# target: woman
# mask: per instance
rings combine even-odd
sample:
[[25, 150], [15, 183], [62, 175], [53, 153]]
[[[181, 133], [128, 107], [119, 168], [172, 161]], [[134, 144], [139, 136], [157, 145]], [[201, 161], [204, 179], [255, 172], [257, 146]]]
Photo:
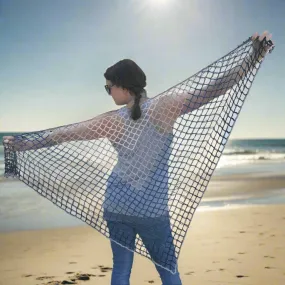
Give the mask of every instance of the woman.
[[[37, 149], [70, 141], [108, 138], [118, 153], [118, 161], [108, 179], [103, 207], [104, 211], [104, 218], [107, 223], [113, 254], [113, 260], [112, 285], [125, 285], [129, 284], [134, 252], [137, 234], [139, 235], [147, 251], [154, 263], [164, 285], [177, 285], [182, 284], [178, 270], [176, 256], [169, 215], [168, 200], [168, 160], [171, 154], [171, 148], [173, 125], [180, 116], [186, 113], [190, 113], [221, 95], [225, 94], [236, 82], [245, 76], [251, 67], [244, 61], [241, 67], [234, 68], [228, 72], [226, 77], [219, 77], [213, 80], [205, 87], [194, 92], [187, 92], [174, 95], [150, 99], [145, 94], [146, 76], [137, 64], [130, 60], [122, 60], [107, 69], [104, 75], [106, 79], [105, 89], [110, 94], [117, 105], [125, 105], [126, 107], [119, 110], [106, 113], [92, 120], [69, 129], [59, 130], [52, 132], [41, 141], [29, 141], [24, 144], [10, 136], [4, 138], [4, 143], [19, 151]], [[256, 56], [255, 52], [260, 49], [260, 44], [265, 37], [268, 41], [271, 37], [266, 31], [260, 36], [256, 33], [252, 36], [253, 52], [250, 56], [256, 60], [261, 60], [270, 49], [266, 46], [260, 55]], [[162, 267], [174, 268], [174, 274]], [[151, 191], [142, 191], [142, 189], [151, 189]]]

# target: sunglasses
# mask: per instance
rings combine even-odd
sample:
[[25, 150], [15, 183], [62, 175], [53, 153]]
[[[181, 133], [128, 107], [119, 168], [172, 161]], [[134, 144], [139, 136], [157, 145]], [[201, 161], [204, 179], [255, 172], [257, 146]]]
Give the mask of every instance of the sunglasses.
[[111, 85], [106, 85], [104, 86], [106, 91], [110, 96], [111, 94], [111, 88], [115, 85], [113, 84]]

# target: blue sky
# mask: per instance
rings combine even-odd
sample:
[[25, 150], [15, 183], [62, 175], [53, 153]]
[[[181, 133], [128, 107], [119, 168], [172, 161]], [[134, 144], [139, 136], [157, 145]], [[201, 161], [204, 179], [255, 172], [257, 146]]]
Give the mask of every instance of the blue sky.
[[238, 0], [116, 0], [101, 1], [92, 0], [0, 0], [0, 131], [17, 131], [24, 132], [40, 130], [86, 120], [110, 110], [118, 108], [104, 90], [105, 79], [103, 75], [107, 67], [124, 58], [130, 58], [137, 62], [147, 75], [147, 90], [150, 98], [193, 74], [227, 53], [249, 37], [252, 33], [267, 30], [272, 33], [276, 46], [274, 52], [268, 56], [260, 69], [230, 138], [285, 138], [285, 87], [285, 39], [284, 35], [285, 19], [285, 1], [281, 0]]

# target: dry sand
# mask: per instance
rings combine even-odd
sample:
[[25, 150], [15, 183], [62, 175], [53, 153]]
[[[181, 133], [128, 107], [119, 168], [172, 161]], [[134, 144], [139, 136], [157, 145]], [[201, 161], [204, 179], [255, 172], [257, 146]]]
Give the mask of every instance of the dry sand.
[[[197, 284], [260, 284], [285, 285], [285, 205], [272, 206], [252, 206], [233, 209], [197, 212], [185, 239], [179, 260], [179, 270], [184, 285]], [[72, 228], [6, 233], [0, 235], [1, 252], [0, 261], [0, 284], [10, 285], [23, 284], [53, 284], [48, 282], [55, 281], [70, 280], [76, 273], [91, 274], [89, 282], [76, 280], [76, 284], [97, 285], [109, 285], [111, 277], [112, 255], [109, 240], [88, 226]], [[149, 284], [161, 284], [160, 279], [151, 261], [141, 256], [135, 254], [134, 264], [130, 283], [136, 285]]]

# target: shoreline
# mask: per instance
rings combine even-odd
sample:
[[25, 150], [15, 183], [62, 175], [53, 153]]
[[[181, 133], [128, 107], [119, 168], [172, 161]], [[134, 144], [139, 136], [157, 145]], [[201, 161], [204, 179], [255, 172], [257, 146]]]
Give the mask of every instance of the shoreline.
[[[30, 188], [19, 181], [15, 180], [7, 181], [0, 183], [0, 207], [0, 232], [10, 232], [43, 229], [55, 229], [86, 225], [83, 221], [65, 212]], [[223, 210], [229, 208], [241, 208], [245, 206], [256, 205], [276, 205], [285, 204], [285, 173], [281, 174], [271, 173], [262, 173], [258, 174], [241, 174], [217, 176], [213, 176], [203, 197], [196, 212]], [[17, 207], [14, 206], [17, 202]]]

